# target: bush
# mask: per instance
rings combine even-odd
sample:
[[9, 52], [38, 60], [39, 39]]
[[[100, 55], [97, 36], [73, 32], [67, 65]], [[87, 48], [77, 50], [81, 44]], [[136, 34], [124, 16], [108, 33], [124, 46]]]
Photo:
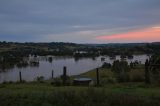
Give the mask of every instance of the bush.
[[102, 68], [111, 68], [111, 64], [109, 63], [104, 62], [102, 66]]
[[54, 78], [52, 82], [51, 83], [52, 85], [57, 86], [61, 86], [62, 84], [62, 80], [59, 78]]
[[44, 81], [44, 76], [39, 76], [35, 79], [37, 79], [37, 81], [43, 83]]
[[141, 69], [137, 70], [133, 70], [129, 72], [130, 80], [133, 82], [143, 82], [145, 78], [144, 77], [144, 70], [139, 70]]
[[[65, 80], [66, 78], [65, 85], [70, 85], [71, 84], [70, 77], [66, 75], [65, 78], [66, 76]], [[61, 77], [61, 78], [63, 84], [63, 80], [64, 76], [62, 74]]]
[[129, 82], [130, 81], [130, 77], [128, 73], [121, 73], [117, 74], [117, 81], [120, 82]]
[[2, 84], [7, 84], [7, 81], [3, 81]]

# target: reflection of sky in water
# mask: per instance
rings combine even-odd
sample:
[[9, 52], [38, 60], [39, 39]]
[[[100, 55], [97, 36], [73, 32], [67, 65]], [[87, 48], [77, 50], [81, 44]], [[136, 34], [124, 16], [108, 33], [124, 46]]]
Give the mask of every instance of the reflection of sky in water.
[[[76, 60], [72, 57], [53, 57], [52, 63], [48, 62], [46, 57], [42, 56], [43, 57], [37, 57], [36, 60], [37, 58], [40, 62], [39, 67], [30, 67], [19, 69], [15, 67], [16, 68], [11, 69], [6, 72], [4, 72], [0, 73], [0, 82], [7, 81], [15, 81], [19, 80], [19, 71], [23, 72], [22, 73], [22, 78], [27, 81], [29, 81], [36, 80], [34, 79], [38, 76], [44, 76], [46, 79], [51, 78], [51, 71], [54, 70], [54, 77], [60, 76], [62, 74], [63, 70], [63, 66], [67, 66], [67, 74], [70, 75], [75, 75], [86, 72], [90, 70], [98, 67], [102, 65], [103, 63], [104, 62], [113, 63], [114, 60], [109, 60], [111, 59], [107, 56], [105, 57], [105, 61], [102, 62], [101, 59], [101, 57], [97, 57], [94, 61], [92, 58], [84, 58], [74, 61]], [[136, 60], [141, 61], [142, 64], [144, 64], [145, 60], [149, 57], [145, 55], [135, 55], [133, 59], [127, 59], [128, 62], [134, 61]], [[120, 59], [120, 56], [116, 56], [116, 59]], [[32, 58], [34, 57], [30, 57], [30, 60], [34, 59]]]

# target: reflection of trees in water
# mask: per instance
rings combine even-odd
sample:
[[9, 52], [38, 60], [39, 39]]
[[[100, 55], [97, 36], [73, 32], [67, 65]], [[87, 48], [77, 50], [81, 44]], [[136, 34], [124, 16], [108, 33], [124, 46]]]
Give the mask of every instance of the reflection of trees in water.
[[87, 59], [85, 58], [89, 59], [93, 59], [91, 60], [96, 61], [96, 57], [74, 57], [74, 61], [77, 62], [83, 59]]
[[48, 57], [49, 64], [50, 63], [52, 63], [53, 59], [52, 57]]
[[26, 61], [21, 61], [15, 65], [19, 68], [25, 68], [29, 66], [29, 63]]
[[13, 69], [14, 67], [21, 68], [25, 68], [29, 66], [34, 67], [39, 67], [39, 59], [38, 61], [37, 57], [34, 57], [31, 61], [30, 58], [26, 57], [18, 57], [11, 55], [4, 55], [6, 56], [1, 56], [0, 59], [0, 72], [10, 70], [8, 69]]
[[35, 56], [31, 56], [28, 61], [29, 66], [32, 67], [39, 67], [39, 65], [40, 57], [36, 55], [37, 56], [33, 55]]
[[30, 66], [33, 67], [39, 67], [39, 61], [30, 61]]
[[2, 52], [0, 54], [0, 69], [6, 71], [6, 70], [14, 68], [15, 66], [20, 67], [26, 66], [27, 65], [25, 61], [26, 59], [28, 59], [23, 57], [28, 57], [27, 53], [23, 51], [20, 49], [16, 49], [12, 51]]
[[23, 58], [19, 57], [17, 58], [11, 55], [4, 55], [6, 56], [2, 56], [0, 60], [0, 68], [2, 71], [6, 71], [6, 70], [14, 68], [15, 65], [19, 63], [19, 62], [23, 60]]
[[96, 57], [92, 57], [92, 60], [95, 61], [96, 61]]
[[14, 65], [12, 64], [4, 63], [0, 63], [0, 72], [5, 71], [9, 69], [15, 68], [14, 67]]
[[75, 57], [74, 60], [76, 62], [77, 62], [81, 59], [76, 57]]

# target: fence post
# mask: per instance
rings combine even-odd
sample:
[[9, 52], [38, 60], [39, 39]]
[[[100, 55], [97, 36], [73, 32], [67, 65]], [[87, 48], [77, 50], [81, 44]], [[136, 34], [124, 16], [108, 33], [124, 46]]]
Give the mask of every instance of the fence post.
[[19, 73], [20, 82], [22, 82], [22, 78], [21, 71]]
[[63, 85], [67, 84], [66, 83], [66, 75], [67, 67], [65, 65], [63, 68], [63, 77], [62, 75], [63, 79], [62, 77], [63, 81]]
[[150, 78], [149, 65], [149, 60], [147, 59], [145, 63], [145, 82], [146, 84], [150, 84]]
[[100, 69], [96, 68], [96, 75], [97, 81], [97, 85], [99, 85], [99, 70]]

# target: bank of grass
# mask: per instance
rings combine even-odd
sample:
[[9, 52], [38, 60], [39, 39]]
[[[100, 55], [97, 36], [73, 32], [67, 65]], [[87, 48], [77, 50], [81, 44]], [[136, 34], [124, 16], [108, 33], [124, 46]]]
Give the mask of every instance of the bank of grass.
[[[115, 74], [112, 70], [111, 72], [111, 69], [101, 68], [99, 68], [99, 73], [100, 81], [101, 85], [105, 86], [109, 84], [110, 83], [116, 83], [118, 82]], [[133, 69], [132, 69], [128, 72], [127, 73], [128, 77], [128, 81], [126, 82], [135, 82], [139, 83], [140, 82], [144, 82], [145, 76], [144, 78], [145, 74], [144, 69], [144, 65], [138, 65], [138, 66]], [[96, 81], [96, 69], [94, 69], [87, 72], [73, 77], [83, 76], [81, 77], [89, 77], [93, 79], [95, 83]]]

